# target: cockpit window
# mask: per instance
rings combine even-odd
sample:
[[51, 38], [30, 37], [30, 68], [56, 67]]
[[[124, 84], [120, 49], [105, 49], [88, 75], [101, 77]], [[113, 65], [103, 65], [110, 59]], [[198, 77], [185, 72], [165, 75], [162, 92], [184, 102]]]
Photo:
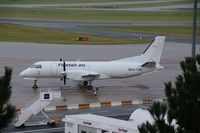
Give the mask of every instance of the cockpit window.
[[34, 64], [30, 67], [33, 68], [42, 69], [42, 65], [38, 64]]

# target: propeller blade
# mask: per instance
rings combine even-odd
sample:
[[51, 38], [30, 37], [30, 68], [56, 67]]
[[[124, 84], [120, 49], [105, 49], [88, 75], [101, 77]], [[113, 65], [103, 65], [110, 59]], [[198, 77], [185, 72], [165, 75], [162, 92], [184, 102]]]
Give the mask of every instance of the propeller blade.
[[[65, 74], [64, 72], [63, 79], [64, 85], [66, 85], [66, 80], [67, 76], [66, 78], [66, 72]], [[65, 72], [66, 70], [66, 64], [64, 60], [63, 62], [63, 71]]]
[[63, 78], [64, 85], [66, 85], [66, 75], [64, 75]]
[[65, 73], [66, 69], [66, 65], [64, 60], [63, 62], [63, 70]]

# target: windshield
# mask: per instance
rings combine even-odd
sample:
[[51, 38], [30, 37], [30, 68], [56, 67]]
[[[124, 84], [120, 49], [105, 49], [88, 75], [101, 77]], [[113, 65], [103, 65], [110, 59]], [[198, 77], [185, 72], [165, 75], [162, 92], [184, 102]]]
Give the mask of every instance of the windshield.
[[34, 68], [41, 69], [42, 67], [42, 65], [40, 64], [34, 64], [29, 68]]

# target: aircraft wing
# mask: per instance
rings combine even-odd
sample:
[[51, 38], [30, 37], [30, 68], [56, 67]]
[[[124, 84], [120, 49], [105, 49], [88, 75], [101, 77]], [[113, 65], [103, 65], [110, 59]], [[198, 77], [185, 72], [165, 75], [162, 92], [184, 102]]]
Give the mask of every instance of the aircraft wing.
[[98, 79], [100, 76], [100, 74], [95, 72], [87, 71], [67, 71], [66, 74], [67, 78], [72, 80], [79, 81], [86, 81]]
[[89, 75], [89, 73], [85, 75], [82, 75], [82, 78], [97, 78], [101, 75], [100, 74], [96, 73], [90, 73]]

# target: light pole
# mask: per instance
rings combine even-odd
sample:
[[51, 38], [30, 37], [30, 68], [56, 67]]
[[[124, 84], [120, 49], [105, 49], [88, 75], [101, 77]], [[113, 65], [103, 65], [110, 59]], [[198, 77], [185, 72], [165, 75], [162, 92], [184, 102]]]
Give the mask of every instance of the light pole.
[[193, 11], [193, 26], [192, 41], [192, 57], [195, 57], [196, 55], [196, 26], [197, 12], [197, 0], [194, 0]]

